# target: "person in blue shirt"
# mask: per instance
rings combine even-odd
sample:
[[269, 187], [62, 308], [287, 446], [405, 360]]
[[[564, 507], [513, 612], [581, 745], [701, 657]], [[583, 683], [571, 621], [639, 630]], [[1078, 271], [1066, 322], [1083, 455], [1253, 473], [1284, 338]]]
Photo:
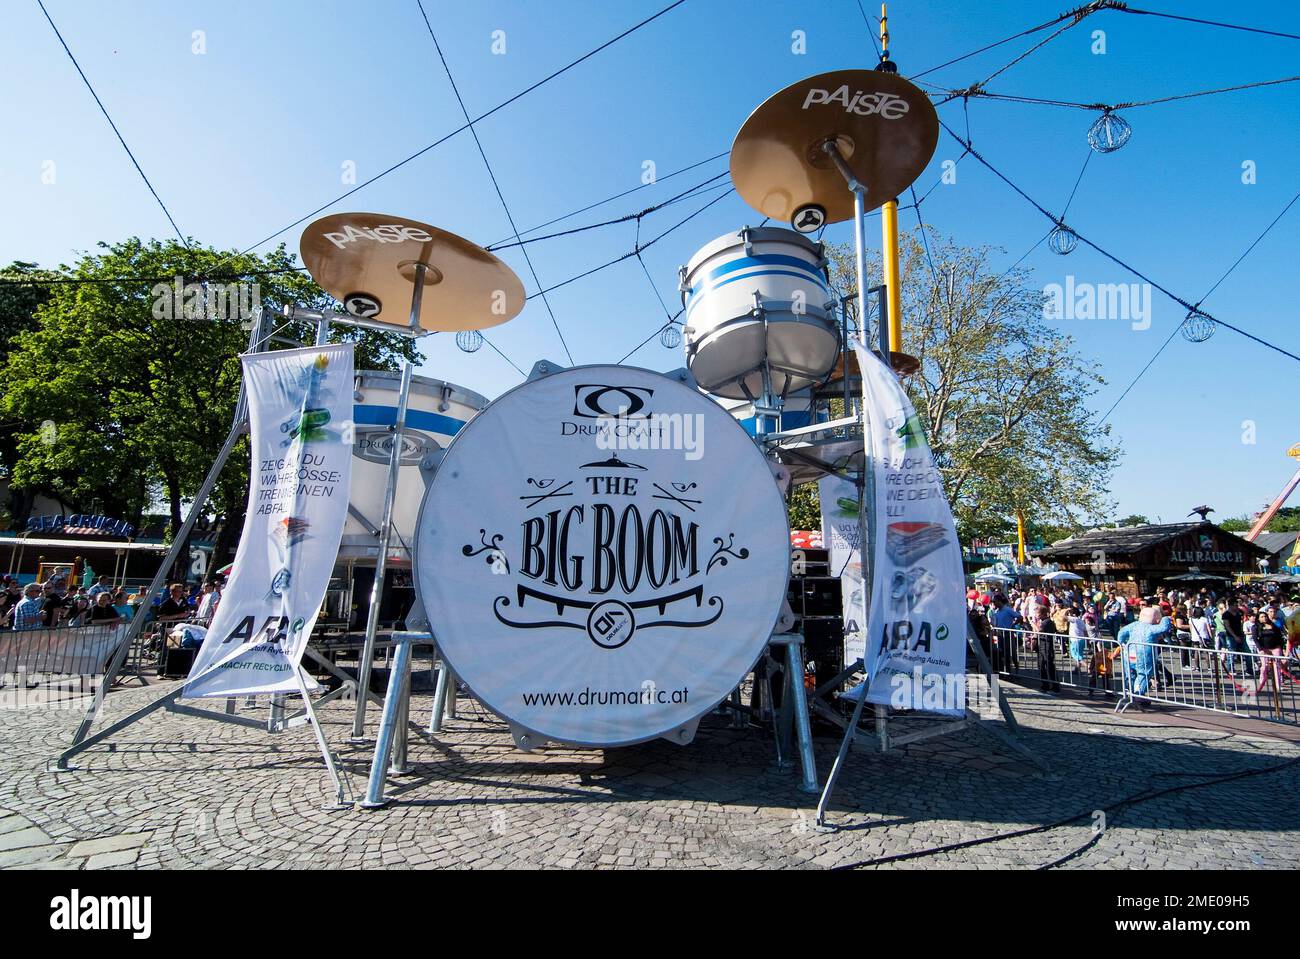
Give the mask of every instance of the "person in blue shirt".
[[995, 665], [1003, 672], [1011, 672], [1019, 669], [1018, 644], [1016, 634], [1012, 632], [1020, 618], [1018, 614], [1008, 601], [1005, 595], [999, 593], [994, 596], [988, 618], [996, 632], [999, 662]]
[[[1173, 631], [1172, 618], [1165, 616], [1158, 623], [1148, 622], [1135, 622], [1122, 627], [1117, 638], [1119, 643], [1117, 651], [1123, 658], [1131, 696], [1140, 697], [1147, 695], [1158, 665], [1157, 656], [1158, 644]], [[1139, 709], [1145, 708], [1139, 702]], [[1154, 618], [1148, 615], [1143, 618]]]
[[42, 588], [38, 583], [31, 583], [24, 588], [24, 598], [14, 606], [11, 612], [12, 628], [19, 631], [24, 630], [41, 629], [44, 625], [43, 617]]

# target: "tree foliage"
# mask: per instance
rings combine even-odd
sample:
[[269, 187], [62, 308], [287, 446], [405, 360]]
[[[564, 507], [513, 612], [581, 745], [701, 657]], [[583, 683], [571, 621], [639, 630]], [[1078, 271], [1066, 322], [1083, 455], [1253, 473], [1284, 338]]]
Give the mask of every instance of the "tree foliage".
[[[97, 510], [137, 521], [152, 501], [164, 502], [173, 531], [181, 525], [184, 501], [194, 496], [228, 433], [240, 385], [239, 354], [247, 349], [254, 292], [264, 312], [275, 315], [288, 303], [323, 309], [334, 302], [304, 274], [297, 271], [283, 246], [263, 256], [133, 238], [111, 245], [100, 243], [97, 251], [55, 272], [65, 280], [14, 304], [19, 287], [11, 287], [0, 321], [17, 326], [5, 357], [0, 413], [16, 424], [11, 479], [17, 488], [49, 492], [76, 511]], [[218, 484], [210, 511], [234, 528], [241, 526], [247, 491], [247, 442], [233, 455]], [[416, 356], [413, 342], [395, 335], [336, 331], [332, 338], [358, 341], [357, 368], [395, 369], [401, 356]], [[280, 335], [313, 343], [314, 331], [301, 324], [278, 328]], [[205, 276], [209, 286], [184, 286]], [[242, 277], [245, 288], [224, 287]], [[175, 297], [177, 277], [185, 294]], [[279, 326], [271, 315], [266, 328]], [[268, 341], [258, 349], [277, 348]]]
[[[1267, 532], [1286, 532], [1300, 530], [1300, 507], [1281, 507], [1267, 525]], [[1219, 525], [1226, 530], [1234, 532], [1246, 532], [1254, 525], [1255, 516], [1242, 516], [1223, 520]]]
[[[1061, 335], [1042, 323], [1042, 293], [1028, 285], [1029, 273], [1015, 269], [999, 274], [989, 269], [991, 247], [962, 247], [929, 233], [910, 232], [901, 236], [903, 351], [921, 360], [921, 371], [902, 380], [925, 429], [963, 538], [1014, 536], [1017, 513], [1042, 534], [1056, 534], [1095, 523], [1108, 513], [1107, 483], [1119, 454], [1109, 441], [1109, 427], [1092, 425], [1086, 402], [1104, 381], [1071, 337]], [[851, 247], [830, 247], [833, 286], [843, 295], [856, 296], [856, 278]], [[881, 276], [878, 257], [868, 261], [868, 276]]]

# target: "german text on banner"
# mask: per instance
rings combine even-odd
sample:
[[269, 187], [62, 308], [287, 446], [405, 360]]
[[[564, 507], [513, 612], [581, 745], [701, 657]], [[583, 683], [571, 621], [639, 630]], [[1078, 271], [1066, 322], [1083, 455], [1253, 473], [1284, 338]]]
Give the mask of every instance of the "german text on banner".
[[187, 681], [184, 696], [197, 697], [297, 691], [296, 671], [320, 608], [332, 570], [347, 515], [352, 452], [350, 429], [353, 413], [353, 344], [341, 344], [247, 355], [242, 359], [251, 428], [251, 479], [247, 514], [230, 579]]
[[875, 541], [870, 544], [871, 603], [867, 621], [868, 701], [900, 707], [961, 716], [965, 710], [965, 663], [967, 626], [962, 558], [953, 517], [942, 487], [942, 480], [913, 406], [897, 378], [874, 354], [856, 345], [857, 356], [863, 375], [863, 401], [866, 418], [866, 450], [874, 481]]
[[860, 658], [865, 661], [865, 616], [861, 553], [860, 492], [856, 483], [831, 473], [818, 480], [822, 522], [823, 541], [829, 553], [830, 575], [840, 577], [842, 589], [842, 616], [845, 648], [844, 660], [847, 665]]

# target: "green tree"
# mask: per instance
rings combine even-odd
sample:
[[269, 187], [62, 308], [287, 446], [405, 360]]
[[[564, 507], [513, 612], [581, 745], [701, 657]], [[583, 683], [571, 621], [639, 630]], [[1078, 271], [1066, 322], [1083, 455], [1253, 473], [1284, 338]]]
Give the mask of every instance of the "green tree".
[[[1267, 525], [1267, 532], [1284, 532], [1300, 530], [1300, 507], [1281, 507]], [[1256, 516], [1241, 516], [1223, 520], [1219, 525], [1226, 530], [1234, 532], [1247, 532], [1254, 524]]]
[[[1022, 269], [996, 273], [987, 266], [993, 249], [962, 247], [931, 233], [911, 232], [901, 236], [903, 351], [921, 360], [920, 371], [902, 380], [925, 429], [962, 537], [1014, 535], [1016, 514], [1054, 531], [1079, 529], [1098, 521], [1110, 511], [1105, 489], [1118, 454], [1109, 441], [1109, 426], [1094, 426], [1086, 402], [1104, 381], [1089, 358], [1082, 355], [1071, 337], [1061, 335], [1042, 323], [1042, 295]], [[843, 295], [856, 295], [856, 282], [850, 247], [831, 247], [832, 282]], [[868, 276], [880, 276], [879, 258], [868, 264]]]
[[822, 525], [818, 487], [815, 483], [808, 483], [793, 488], [789, 495], [787, 506], [790, 528], [794, 530], [820, 530]]
[[1150, 524], [1149, 518], [1142, 514], [1132, 514], [1116, 521], [1116, 525], [1120, 527], [1126, 527]]
[[[283, 246], [263, 256], [168, 242], [133, 239], [104, 245], [59, 272], [80, 282], [54, 285], [35, 312], [35, 327], [18, 334], [5, 366], [0, 412], [27, 425], [16, 434], [17, 452], [12, 481], [25, 488], [46, 487], [79, 511], [96, 501], [106, 512], [137, 520], [155, 498], [165, 504], [172, 533], [180, 527], [185, 502], [196, 492], [228, 432], [240, 383], [239, 354], [247, 348], [249, 312], [255, 298], [266, 312], [276, 314], [288, 302], [321, 309], [334, 302], [294, 265]], [[232, 456], [208, 508], [223, 525], [218, 560], [242, 524], [247, 492], [247, 443]], [[357, 341], [357, 368], [395, 369], [401, 356], [417, 356], [414, 343], [397, 335], [336, 329], [333, 338]], [[311, 343], [315, 331], [302, 324], [279, 328], [279, 335]], [[184, 286], [205, 277], [208, 286]]]
[[[0, 368], [4, 365], [19, 335], [34, 328], [37, 323], [35, 316], [38, 307], [48, 298], [51, 288], [47, 281], [59, 278], [56, 272], [42, 269], [33, 263], [17, 261], [0, 270]], [[38, 426], [11, 413], [0, 427], [0, 475], [9, 480], [18, 461], [18, 436]], [[35, 493], [52, 491], [23, 488], [10, 482], [6, 507], [10, 521], [25, 521], [30, 512]]]

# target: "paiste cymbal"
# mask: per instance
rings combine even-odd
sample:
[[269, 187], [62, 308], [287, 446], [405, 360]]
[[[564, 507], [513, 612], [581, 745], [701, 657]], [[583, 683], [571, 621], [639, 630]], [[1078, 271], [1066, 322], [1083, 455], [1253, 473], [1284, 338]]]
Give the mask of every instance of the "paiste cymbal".
[[804, 207], [819, 206], [825, 210], [825, 222], [847, 221], [853, 217], [853, 196], [822, 144], [834, 140], [849, 167], [865, 189], [865, 210], [871, 210], [896, 197], [916, 180], [934, 154], [938, 137], [938, 118], [931, 101], [919, 88], [897, 74], [853, 68], [806, 78], [776, 93], [759, 106], [741, 126], [731, 149], [730, 172], [738, 194], [757, 211], [775, 220], [790, 222]]
[[515, 273], [496, 256], [462, 237], [423, 223], [391, 215], [368, 213], [345, 213], [329, 215], [310, 224], [301, 237], [300, 256], [316, 283], [342, 302], [347, 313], [408, 329], [417, 262], [426, 266], [418, 326], [427, 331], [455, 331], [484, 329], [509, 321], [522, 310], [525, 300], [524, 287]]

